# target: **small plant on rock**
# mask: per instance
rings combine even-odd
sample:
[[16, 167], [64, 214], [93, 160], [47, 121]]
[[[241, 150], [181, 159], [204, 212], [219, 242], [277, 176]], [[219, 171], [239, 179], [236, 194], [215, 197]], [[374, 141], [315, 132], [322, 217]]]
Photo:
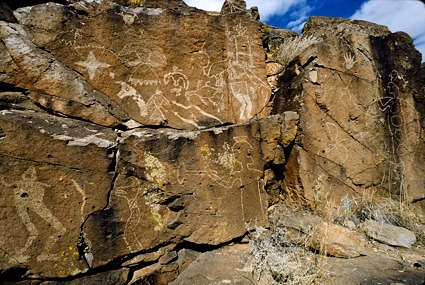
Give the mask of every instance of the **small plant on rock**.
[[308, 36], [301, 35], [294, 37], [285, 40], [285, 42], [281, 45], [277, 54], [277, 61], [282, 65], [286, 66], [294, 59], [298, 56], [310, 46], [321, 41], [320, 39], [312, 35]]
[[252, 233], [252, 239], [250, 243], [251, 247], [251, 251], [254, 257], [254, 274], [257, 276], [259, 285], [268, 285], [289, 284], [293, 285], [300, 284], [314, 284], [320, 278], [320, 264], [315, 254], [309, 251], [306, 247], [298, 246], [290, 240], [287, 230], [281, 227], [277, 227], [270, 231], [258, 226]]

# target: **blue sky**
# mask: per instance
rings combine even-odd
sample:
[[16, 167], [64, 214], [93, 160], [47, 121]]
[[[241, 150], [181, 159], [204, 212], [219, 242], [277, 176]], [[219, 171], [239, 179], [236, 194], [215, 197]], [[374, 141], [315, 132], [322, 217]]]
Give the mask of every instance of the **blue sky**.
[[[423, 55], [425, 54], [425, 4], [418, 0], [246, 0], [248, 8], [254, 6], [259, 8], [262, 21], [273, 26], [290, 29], [300, 32], [306, 20], [311, 16], [326, 16], [347, 18], [364, 20], [388, 26], [392, 32], [403, 31], [407, 33], [414, 39], [416, 47]], [[225, 0], [184, 0], [188, 5], [210, 11], [220, 11], [222, 5]], [[421, 61], [425, 62], [425, 56]]]

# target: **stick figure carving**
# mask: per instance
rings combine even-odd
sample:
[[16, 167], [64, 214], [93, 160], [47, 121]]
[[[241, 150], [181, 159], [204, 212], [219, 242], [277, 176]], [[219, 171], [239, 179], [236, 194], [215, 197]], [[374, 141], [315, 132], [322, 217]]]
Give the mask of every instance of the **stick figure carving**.
[[52, 255], [49, 254], [54, 244], [66, 231], [66, 229], [63, 225], [51, 212], [46, 206], [43, 201], [45, 191], [50, 185], [37, 181], [36, 169], [33, 167], [29, 167], [22, 175], [22, 180], [11, 183], [11, 184], [1, 181], [4, 186], [14, 189], [14, 202], [19, 216], [26, 228], [29, 234], [28, 238], [24, 246], [16, 252], [13, 259], [19, 262], [27, 262], [30, 256], [23, 255], [30, 247], [39, 234], [39, 231], [31, 220], [29, 213], [30, 210], [35, 213], [55, 229], [55, 233], [49, 236], [47, 240], [42, 254], [37, 257], [37, 261], [43, 261], [53, 259]]
[[130, 251], [133, 252], [137, 249], [141, 247], [141, 243], [139, 242], [137, 234], [137, 230], [142, 214], [138, 204], [138, 199], [140, 194], [141, 188], [140, 181], [134, 177], [130, 177], [131, 183], [130, 185], [121, 186], [116, 188], [115, 195], [125, 199], [127, 201], [130, 214], [126, 222], [124, 233], [124, 239]]

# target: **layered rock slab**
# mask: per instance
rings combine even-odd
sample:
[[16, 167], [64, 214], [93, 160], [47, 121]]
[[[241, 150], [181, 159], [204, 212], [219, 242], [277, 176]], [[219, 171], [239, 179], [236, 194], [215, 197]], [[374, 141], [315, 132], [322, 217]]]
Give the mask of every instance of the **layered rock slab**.
[[[282, 159], [279, 146], [285, 132], [285, 117], [273, 116], [268, 118], [246, 124], [218, 128], [202, 131], [185, 132], [168, 129], [140, 129], [123, 133], [120, 139], [118, 161], [116, 170], [118, 174], [111, 195], [109, 207], [92, 215], [85, 224], [83, 229], [93, 255], [93, 266], [99, 266], [121, 256], [153, 249], [165, 244], [184, 242], [201, 245], [219, 245], [241, 237], [246, 233], [250, 226], [268, 226], [268, 207], [267, 194], [264, 188], [264, 170], [266, 162], [272, 162], [276, 159]], [[111, 247], [115, 250], [105, 250]]]
[[108, 172], [113, 159], [113, 152], [109, 151], [116, 145], [116, 132], [92, 124], [29, 111], [10, 111], [2, 110], [0, 114], [0, 187], [1, 191], [0, 224], [3, 230], [0, 236], [1, 259], [0, 264], [0, 272], [13, 268], [26, 268], [33, 276], [48, 277], [64, 277], [84, 272], [88, 270], [83, 253], [79, 251], [81, 226], [87, 217], [93, 212], [106, 206], [108, 194], [114, 176]]
[[[264, 116], [264, 109], [270, 99], [270, 88], [267, 83], [261, 38], [257, 22], [245, 11], [224, 15], [212, 16], [205, 12], [183, 6], [177, 9], [141, 7], [132, 9], [110, 3], [99, 5], [87, 3], [82, 7], [75, 3], [73, 8], [52, 3], [23, 9], [14, 12], [23, 28], [10, 24], [2, 24], [2, 37], [5, 43], [5, 82], [18, 85], [34, 92], [33, 100], [50, 109], [69, 115], [81, 117], [99, 124], [108, 125], [124, 124], [130, 120], [146, 125], [162, 125], [182, 129], [200, 129], [226, 123], [244, 123], [258, 116]], [[40, 20], [46, 13], [50, 14], [51, 21]], [[62, 79], [68, 78], [63, 85], [58, 85], [58, 76]], [[48, 70], [43, 75], [38, 70]], [[66, 102], [73, 102], [71, 109]]]

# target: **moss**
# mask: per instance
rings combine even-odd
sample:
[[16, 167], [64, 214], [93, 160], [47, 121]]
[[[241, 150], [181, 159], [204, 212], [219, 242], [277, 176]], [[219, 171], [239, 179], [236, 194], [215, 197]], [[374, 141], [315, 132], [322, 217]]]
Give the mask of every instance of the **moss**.
[[129, 5], [132, 7], [140, 7], [144, 5], [145, 0], [129, 0]]

